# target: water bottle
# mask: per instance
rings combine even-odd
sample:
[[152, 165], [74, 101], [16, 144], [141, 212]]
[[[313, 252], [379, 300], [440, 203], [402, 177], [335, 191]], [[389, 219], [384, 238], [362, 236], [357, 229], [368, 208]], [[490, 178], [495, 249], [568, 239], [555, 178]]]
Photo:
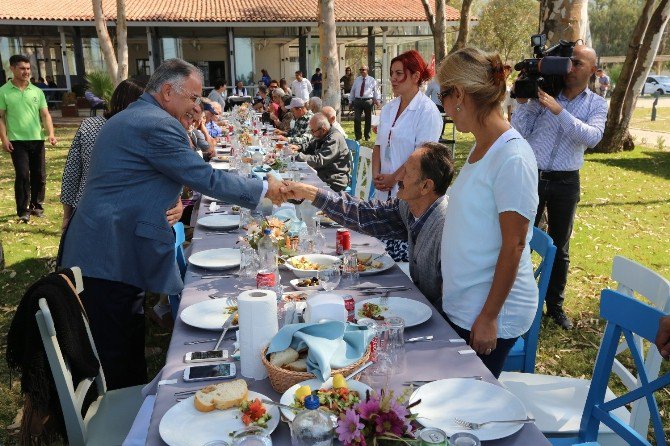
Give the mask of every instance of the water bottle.
[[297, 414], [291, 425], [291, 442], [293, 446], [332, 446], [334, 435], [334, 430], [333, 423], [329, 415], [319, 409], [319, 400], [317, 396], [309, 395], [304, 400], [305, 409]]
[[255, 167], [262, 167], [263, 165], [263, 155], [258, 148], [256, 148], [252, 155], [252, 165]]
[[257, 287], [260, 289], [266, 289], [275, 290], [278, 284], [277, 255], [277, 246], [271, 237], [271, 230], [267, 227], [264, 231], [264, 235], [258, 243], [259, 265], [259, 270], [257, 276]]

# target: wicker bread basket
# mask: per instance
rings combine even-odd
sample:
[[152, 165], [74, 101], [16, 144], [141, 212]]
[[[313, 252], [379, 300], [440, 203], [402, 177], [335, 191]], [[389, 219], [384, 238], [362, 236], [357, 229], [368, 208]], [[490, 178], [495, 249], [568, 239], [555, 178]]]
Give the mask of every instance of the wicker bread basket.
[[[278, 367], [270, 363], [266, 358], [267, 348], [262, 351], [262, 361], [267, 370], [273, 389], [279, 393], [283, 393], [294, 385], [303, 381], [316, 378], [311, 372], [296, 372]], [[370, 347], [368, 347], [360, 359], [348, 366], [343, 368], [331, 370], [331, 376], [337, 373], [340, 373], [346, 376], [362, 365], [368, 360], [370, 353]], [[353, 379], [359, 380], [360, 375]]]

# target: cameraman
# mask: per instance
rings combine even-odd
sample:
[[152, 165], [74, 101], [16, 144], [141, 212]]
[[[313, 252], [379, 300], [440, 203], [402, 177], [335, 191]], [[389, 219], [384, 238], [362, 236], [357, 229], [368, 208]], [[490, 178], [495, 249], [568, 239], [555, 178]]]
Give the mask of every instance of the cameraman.
[[536, 227], [546, 206], [549, 227], [548, 232], [557, 248], [554, 264], [546, 297], [547, 313], [558, 325], [567, 330], [572, 329], [572, 323], [563, 310], [564, 293], [569, 265], [569, 243], [577, 204], [580, 199], [580, 188], [579, 171], [584, 161], [583, 154], [588, 147], [593, 147], [602, 139], [608, 108], [606, 100], [588, 89], [589, 80], [596, 70], [596, 54], [593, 49], [583, 45], [576, 45], [574, 49], [571, 70], [564, 77], [564, 88], [555, 98], [539, 89], [538, 99], [518, 99], [519, 106], [513, 116], [511, 123], [529, 143], [535, 154], [539, 171], [539, 183], [538, 187], [539, 203], [535, 223]]

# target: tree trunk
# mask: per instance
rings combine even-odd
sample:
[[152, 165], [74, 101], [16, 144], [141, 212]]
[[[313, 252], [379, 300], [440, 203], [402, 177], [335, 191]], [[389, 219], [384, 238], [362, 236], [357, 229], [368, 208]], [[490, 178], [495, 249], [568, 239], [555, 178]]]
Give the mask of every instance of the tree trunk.
[[614, 90], [603, 137], [601, 141], [593, 151], [610, 153], [625, 150], [632, 150], [634, 145], [628, 129], [633, 110], [640, 92], [652, 66], [657, 53], [670, 12], [670, 0], [660, 0], [654, 9], [655, 0], [647, 0], [632, 36], [624, 65], [619, 80]]
[[449, 52], [450, 54], [466, 46], [468, 41], [470, 22], [470, 15], [471, 5], [474, 0], [463, 0], [460, 15], [459, 29], [456, 42]]
[[92, 0], [93, 9], [96, 29], [100, 45], [110, 77], [115, 85], [118, 72], [118, 66], [112, 42], [107, 29], [106, 22], [103, 11], [102, 0]]
[[128, 57], [127, 34], [127, 28], [125, 8], [125, 0], [117, 0], [117, 20], [116, 24], [117, 44], [118, 65], [116, 77], [113, 79], [115, 87], [122, 81], [128, 78]]
[[438, 63], [445, 58], [447, 54], [446, 47], [447, 28], [446, 21], [446, 0], [435, 0], [436, 5], [435, 14], [428, 0], [422, 0], [422, 2], [429, 26], [433, 35], [434, 43], [434, 49], [435, 59]]
[[319, 35], [321, 54], [321, 64], [323, 76], [322, 93], [323, 105], [327, 105], [333, 107], [339, 115], [341, 102], [341, 97], [339, 77], [339, 61], [336, 34], [336, 30], [334, 8], [334, 0], [319, 0], [318, 23]]
[[547, 35], [547, 40], [550, 45], [556, 44], [561, 39], [569, 41], [576, 41], [580, 39], [586, 43], [591, 38], [588, 29], [588, 0], [546, 0], [544, 6], [543, 29], [542, 33]]

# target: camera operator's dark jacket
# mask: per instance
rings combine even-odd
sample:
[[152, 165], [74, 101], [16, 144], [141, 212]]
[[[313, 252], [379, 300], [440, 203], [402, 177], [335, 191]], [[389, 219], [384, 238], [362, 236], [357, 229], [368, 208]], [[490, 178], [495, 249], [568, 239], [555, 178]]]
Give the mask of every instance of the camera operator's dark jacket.
[[345, 140], [341, 133], [332, 127], [323, 138], [316, 138], [311, 141], [303, 151], [296, 156], [296, 160], [306, 162], [317, 171], [318, 177], [329, 185], [333, 191], [339, 192], [345, 189], [349, 182], [351, 164], [350, 153]]

